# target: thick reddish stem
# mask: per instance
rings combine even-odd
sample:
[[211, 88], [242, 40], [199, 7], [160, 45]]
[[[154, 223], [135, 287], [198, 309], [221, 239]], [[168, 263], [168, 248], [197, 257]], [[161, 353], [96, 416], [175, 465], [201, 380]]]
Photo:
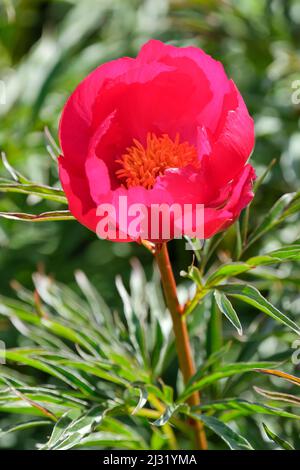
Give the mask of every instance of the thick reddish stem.
[[[162, 284], [165, 296], [166, 302], [172, 318], [177, 354], [178, 354], [179, 366], [186, 384], [195, 373], [195, 367], [193, 359], [186, 321], [182, 314], [182, 309], [178, 301], [176, 284], [168, 253], [167, 244], [165, 242], [157, 248], [155, 256], [160, 271]], [[204, 429], [202, 423], [196, 420], [191, 420], [195, 431], [195, 440], [196, 448], [198, 449], [207, 450], [207, 443]], [[196, 406], [200, 404], [200, 397], [199, 393], [195, 392], [187, 400], [189, 405]]]

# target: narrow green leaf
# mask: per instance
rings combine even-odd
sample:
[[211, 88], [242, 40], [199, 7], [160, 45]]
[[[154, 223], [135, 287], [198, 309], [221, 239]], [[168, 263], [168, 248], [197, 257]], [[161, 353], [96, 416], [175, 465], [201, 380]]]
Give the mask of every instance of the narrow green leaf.
[[237, 330], [239, 335], [242, 335], [243, 333], [241, 324], [237, 314], [228, 298], [227, 298], [225, 294], [216, 290], [215, 292], [214, 290], [214, 296], [218, 306], [220, 310], [227, 318]]
[[29, 222], [43, 222], [56, 221], [75, 220], [70, 211], [66, 210], [64, 211], [59, 211], [47, 212], [36, 215], [34, 214], [21, 213], [13, 212], [0, 212], [0, 217], [6, 218], [8, 219], [24, 221]]
[[140, 388], [134, 387], [138, 390], [139, 394], [139, 400], [135, 408], [134, 409], [131, 414], [133, 415], [137, 413], [138, 411], [144, 407], [147, 402], [148, 398], [148, 393], [147, 389], [139, 387]]
[[54, 158], [54, 161], [57, 162], [57, 158], [61, 153], [61, 151], [54, 138], [51, 133], [49, 128], [46, 126], [45, 125], [44, 132], [45, 136], [51, 147]]
[[37, 184], [33, 183], [28, 184], [12, 183], [6, 183], [0, 182], [0, 192], [6, 192], [19, 193], [29, 195], [34, 195], [44, 199], [50, 200], [64, 204], [68, 204], [68, 203], [63, 191], [59, 189]]
[[51, 319], [50, 317], [41, 319], [41, 324], [51, 332], [76, 344], [77, 343], [88, 351], [92, 354], [96, 354], [96, 344], [81, 331], [77, 331], [73, 329], [68, 326]]
[[29, 429], [41, 426], [49, 425], [53, 425], [53, 421], [47, 420], [41, 420], [35, 419], [37, 420], [34, 420], [23, 422], [1, 429], [0, 430], [0, 437], [8, 433], [26, 430]]
[[292, 200], [289, 204], [285, 209], [283, 213], [278, 222], [280, 223], [286, 219], [288, 217], [300, 211], [300, 191], [298, 191], [294, 196]]
[[265, 170], [260, 177], [258, 177], [256, 181], [254, 183], [254, 192], [256, 193], [257, 191], [260, 187], [271, 170], [276, 163], [277, 161], [275, 157], [274, 159], [272, 159]]
[[16, 182], [23, 183], [23, 184], [30, 183], [30, 181], [18, 171], [13, 168], [8, 161], [8, 160], [5, 153], [3, 152], [1, 152], [1, 156], [3, 164], [5, 168]]
[[200, 271], [203, 273], [208, 262], [217, 249], [219, 245], [225, 237], [226, 235], [226, 231], [224, 231], [217, 234], [211, 238], [207, 240], [204, 241], [202, 252]]
[[236, 239], [235, 254], [234, 252], [235, 259], [239, 259], [242, 251], [242, 238], [241, 227], [239, 219], [238, 218], [236, 222], [235, 223], [236, 235]]
[[74, 432], [66, 437], [65, 439], [60, 442], [55, 446], [50, 449], [52, 450], [67, 450], [71, 449], [77, 445], [79, 444], [83, 437], [79, 432]]
[[135, 313], [132, 307], [131, 299], [123, 283], [121, 276], [116, 276], [116, 286], [123, 303], [124, 309], [124, 313], [126, 320], [130, 339], [138, 355], [143, 362], [144, 365], [147, 365], [148, 360], [148, 356], [146, 348], [146, 340], [145, 331], [141, 324], [141, 320]]
[[[188, 396], [195, 392], [200, 390], [209, 385], [221, 379], [243, 373], [247, 372], [256, 371], [266, 367], [271, 367], [275, 365], [275, 363], [266, 363], [270, 365], [265, 366], [266, 362], [242, 362], [238, 363], [227, 364], [221, 367], [217, 370], [210, 374], [205, 375], [204, 377], [199, 380], [187, 386], [183, 393], [179, 396], [178, 402], [185, 401]], [[196, 373], [194, 377], [198, 376]]]
[[[43, 387], [18, 387], [17, 390], [31, 399], [41, 403], [51, 404], [55, 404], [71, 408], [81, 408], [87, 405], [87, 402], [79, 398], [77, 398], [71, 395], [72, 392], [67, 393], [63, 390], [61, 388], [51, 389]], [[0, 402], [3, 403], [10, 401], [14, 401], [19, 399], [16, 394], [8, 393], [0, 390]]]
[[64, 413], [60, 419], [58, 420], [53, 429], [50, 437], [48, 442], [45, 444], [44, 448], [46, 449], [50, 449], [54, 447], [61, 439], [65, 432], [65, 431], [72, 421], [80, 416], [80, 411], [78, 410], [68, 410], [68, 411]]
[[207, 359], [203, 364], [191, 378], [188, 382], [187, 385], [188, 386], [195, 382], [204, 376], [207, 371], [207, 370], [211, 370], [213, 368], [217, 368], [212, 366], [220, 365], [221, 361], [229, 350], [232, 344], [231, 341], [229, 341], [217, 351], [213, 352]]
[[275, 264], [282, 262], [282, 260], [273, 256], [267, 255], [260, 255], [248, 259], [247, 262], [248, 265], [254, 268], [261, 266]]
[[152, 369], [155, 374], [159, 374], [161, 370], [161, 367], [163, 363], [167, 346], [167, 340], [165, 337], [159, 320], [152, 315], [152, 326], [153, 336], [151, 356], [150, 355]]
[[248, 441], [242, 436], [233, 430], [227, 425], [213, 416], [208, 416], [201, 414], [196, 413], [191, 411], [187, 414], [193, 418], [202, 421], [205, 425], [219, 436], [228, 445], [231, 450], [254, 450]]
[[271, 440], [276, 443], [279, 447], [285, 450], [295, 450], [293, 446], [289, 443], [275, 434], [265, 423], [262, 423], [263, 427], [265, 432], [269, 438]]
[[277, 258], [291, 260], [300, 260], [300, 243], [294, 243], [296, 244], [282, 246], [282, 247], [268, 254], [271, 256], [273, 256]]
[[226, 285], [218, 286], [218, 290], [220, 290], [226, 294], [235, 298], [237, 298], [265, 313], [276, 320], [284, 324], [298, 334], [300, 334], [300, 329], [298, 325], [281, 312], [267, 300], [263, 297], [261, 293], [254, 287], [250, 285], [244, 284], [230, 284]]
[[[205, 287], [209, 288], [213, 286], [217, 285], [227, 278], [234, 277], [244, 273], [258, 266], [278, 263], [286, 261], [300, 260], [300, 244], [294, 244], [292, 245], [288, 245], [268, 253], [250, 258], [244, 262], [237, 262], [223, 265], [220, 267], [213, 273], [209, 276], [206, 282]], [[188, 276], [196, 282], [195, 276]]]
[[165, 425], [174, 415], [174, 414], [180, 410], [182, 411], [188, 409], [187, 405], [183, 404], [173, 405], [175, 404], [168, 406], [162, 415], [156, 420], [151, 425], [159, 427]]
[[[61, 380], [66, 383], [70, 386], [74, 388], [78, 388], [83, 391], [92, 395], [94, 394], [94, 390], [88, 383], [88, 382], [78, 375], [64, 368], [42, 360], [24, 354], [24, 351], [15, 349], [16, 350], [6, 350], [5, 355], [6, 360], [17, 362], [34, 368], [42, 371]], [[4, 355], [0, 349], [0, 357]]]
[[234, 277], [242, 273], [247, 271], [252, 268], [253, 267], [251, 267], [245, 263], [241, 262], [237, 262], [235, 263], [227, 264], [223, 265], [210, 275], [207, 280], [205, 285], [206, 287], [210, 287], [214, 286], [218, 284], [225, 279], [229, 278], [230, 277]]
[[202, 277], [200, 271], [196, 266], [192, 265], [188, 267], [188, 271], [187, 272], [183, 271], [180, 272], [181, 276], [189, 279], [193, 281], [197, 286], [202, 287], [203, 283], [202, 281]]
[[254, 389], [257, 393], [269, 399], [270, 400], [284, 402], [289, 403], [296, 406], [300, 406], [300, 397], [290, 394], [275, 391], [271, 391], [264, 389], [255, 386]]
[[77, 388], [79, 390], [84, 394], [94, 396], [96, 389], [92, 383], [91, 383], [81, 375], [71, 368], [66, 367], [62, 367], [56, 364], [52, 361], [47, 361], [43, 360], [42, 362], [49, 365], [66, 379], [68, 379], [72, 384], [73, 388]]
[[44, 417], [44, 413], [28, 404], [20, 400], [17, 402], [7, 402], [4, 404], [0, 403], [0, 411], [4, 413], [16, 414], [21, 415], [27, 415], [40, 417]]
[[[243, 215], [242, 222], [242, 226], [241, 230], [242, 234], [242, 245], [245, 246], [247, 242], [248, 233], [249, 225], [250, 214], [251, 202], [246, 208]], [[263, 173], [254, 183], [253, 189], [254, 193], [255, 194], [258, 190], [262, 184], [264, 180], [276, 162], [276, 159], [273, 159], [269, 164], [266, 169]], [[242, 250], [239, 255], [240, 256], [242, 252]]]
[[14, 394], [26, 403], [30, 405], [32, 407], [36, 409], [40, 412], [45, 416], [56, 422], [57, 421], [57, 417], [48, 409], [36, 401], [33, 400], [12, 385], [9, 380], [6, 379], [7, 384]]
[[291, 245], [287, 245], [282, 247], [281, 248], [268, 253], [250, 258], [246, 262], [247, 264], [253, 266], [258, 266], [268, 264], [281, 263], [279, 262], [289, 261], [300, 260], [300, 244], [295, 244]]
[[115, 433], [107, 432], [100, 432], [92, 433], [82, 439], [77, 447], [98, 447], [109, 448], [126, 449], [139, 450], [144, 449], [140, 442], [140, 440], [132, 440], [132, 438], [126, 438], [124, 435]]
[[247, 248], [251, 245], [263, 235], [273, 228], [277, 224], [284, 212], [289, 206], [294, 199], [297, 193], [287, 193], [280, 197], [273, 206], [263, 220], [251, 234], [248, 241]]
[[215, 401], [192, 408], [193, 411], [197, 410], [202, 411], [226, 411], [235, 410], [240, 411], [242, 415], [262, 414], [282, 417], [292, 419], [300, 420], [300, 416], [286, 411], [278, 408], [272, 407], [262, 404], [248, 401], [243, 399], [233, 398], [228, 399]]
[[164, 402], [171, 405], [174, 403], [174, 391], [173, 387], [170, 386], [163, 383], [161, 383], [163, 395], [164, 397]]
[[102, 297], [97, 290], [92, 284], [84, 272], [77, 270], [75, 273], [75, 278], [78, 285], [85, 296], [92, 310], [94, 318], [97, 323], [104, 323], [109, 330], [111, 334], [115, 336], [114, 326], [112, 313]]
[[284, 372], [279, 370], [267, 369], [263, 368], [259, 368], [259, 370], [257, 370], [257, 372], [281, 378], [296, 385], [300, 386], [300, 378]]
[[92, 408], [84, 415], [74, 419], [66, 428], [66, 434], [76, 433], [80, 433], [82, 436], [86, 434], [90, 433], [94, 426], [99, 425], [103, 419], [105, 408], [101, 405], [97, 405]]
[[7, 384], [7, 380], [5, 379], [8, 379], [11, 384], [16, 387], [20, 387], [29, 385], [27, 383], [32, 381], [30, 377], [28, 381], [28, 377], [8, 367], [7, 365], [3, 366], [0, 365], [0, 384], [2, 383]]
[[[110, 366], [105, 364], [104, 371], [101, 367], [101, 363], [98, 361], [92, 364], [87, 362], [88, 361], [82, 362], [84, 361], [74, 360], [65, 359], [59, 362], [59, 364], [65, 365], [75, 369], [80, 370], [100, 378], [119, 385], [125, 386], [127, 385], [127, 381], [118, 376], [115, 372], [114, 374], [112, 369], [117, 370], [117, 367], [112, 364]], [[110, 370], [105, 371], [109, 368]]]

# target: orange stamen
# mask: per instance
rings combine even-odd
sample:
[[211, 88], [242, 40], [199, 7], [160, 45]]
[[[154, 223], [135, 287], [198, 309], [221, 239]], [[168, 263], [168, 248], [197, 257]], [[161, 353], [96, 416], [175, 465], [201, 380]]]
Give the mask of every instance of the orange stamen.
[[126, 151], [117, 162], [121, 167], [116, 173], [117, 177], [121, 179], [127, 188], [135, 186], [142, 186], [150, 190], [154, 185], [156, 178], [164, 173], [167, 168], [181, 168], [190, 165], [198, 167], [199, 163], [196, 148], [187, 142], [181, 142], [178, 133], [174, 141], [166, 134], [159, 137], [152, 133], [147, 133], [146, 148], [138, 140], [133, 139], [134, 144], [126, 149]]

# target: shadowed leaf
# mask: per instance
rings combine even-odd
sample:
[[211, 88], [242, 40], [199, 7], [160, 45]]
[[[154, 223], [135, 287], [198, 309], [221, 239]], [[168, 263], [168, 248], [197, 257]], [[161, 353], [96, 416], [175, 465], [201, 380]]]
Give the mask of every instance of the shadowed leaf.
[[201, 414], [199, 414], [192, 412], [187, 413], [193, 418], [202, 421], [205, 425], [219, 436], [223, 440], [224, 440], [231, 450], [254, 450], [248, 441], [242, 436], [233, 430], [227, 425], [213, 416], [208, 416]]
[[295, 450], [293, 446], [283, 439], [278, 436], [272, 431], [268, 427], [265, 423], [262, 423], [263, 427], [265, 432], [269, 438], [271, 440], [277, 444], [280, 447], [285, 450]]

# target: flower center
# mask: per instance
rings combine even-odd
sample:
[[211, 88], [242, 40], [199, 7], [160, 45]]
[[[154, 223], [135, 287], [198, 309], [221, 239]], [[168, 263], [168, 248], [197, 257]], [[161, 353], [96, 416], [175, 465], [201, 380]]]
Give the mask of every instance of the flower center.
[[159, 137], [152, 133], [148, 133], [145, 147], [136, 139], [133, 140], [134, 144], [126, 149], [126, 151], [117, 162], [121, 167], [116, 173], [117, 177], [121, 179], [126, 187], [141, 186], [150, 189], [154, 186], [156, 178], [164, 173], [167, 168], [181, 168], [191, 164], [197, 168], [199, 165], [196, 148], [187, 142], [181, 142], [178, 133], [174, 141], [166, 134]]

